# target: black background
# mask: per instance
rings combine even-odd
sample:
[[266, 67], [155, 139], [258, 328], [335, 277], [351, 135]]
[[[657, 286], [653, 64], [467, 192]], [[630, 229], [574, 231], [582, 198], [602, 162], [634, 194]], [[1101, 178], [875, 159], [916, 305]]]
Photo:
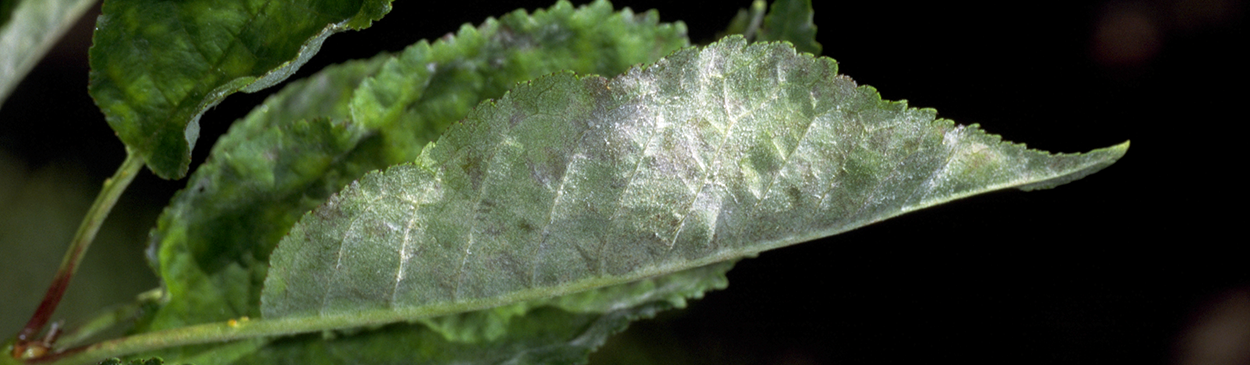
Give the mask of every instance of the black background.
[[[840, 72], [880, 90], [883, 97], [939, 110], [939, 116], [981, 127], [1006, 139], [1053, 152], [1079, 152], [1133, 140], [1127, 155], [1111, 168], [1071, 184], [1040, 192], [998, 192], [917, 212], [834, 237], [768, 252], [741, 263], [730, 274], [730, 287], [657, 319], [637, 323], [592, 362], [738, 363], [875, 364], [945, 361], [968, 363], [1157, 364], [1178, 362], [1188, 327], [1200, 322], [1219, 299], [1250, 288], [1240, 228], [1244, 198], [1237, 172], [1244, 169], [1241, 126], [1246, 123], [1244, 3], [1233, 0], [1178, 0], [1068, 3], [1028, 2], [995, 5], [817, 2], [815, 20], [825, 54], [840, 61]], [[0, 147], [32, 168], [72, 160], [100, 181], [112, 173], [125, 153], [85, 91], [92, 14], [29, 75], [0, 110]], [[460, 0], [433, 5], [400, 0], [391, 14], [368, 30], [334, 35], [296, 77], [303, 77], [329, 64], [391, 51], [518, 8], [549, 7], [550, 1], [497, 2]], [[685, 21], [693, 42], [708, 41], [746, 3], [697, 5], [672, 1], [619, 1], [616, 6], [659, 10], [663, 21]], [[272, 89], [256, 94], [235, 94], [203, 117], [201, 138], [194, 152], [197, 164], [228, 123], [259, 103]], [[143, 173], [127, 193], [161, 206], [182, 185]]]

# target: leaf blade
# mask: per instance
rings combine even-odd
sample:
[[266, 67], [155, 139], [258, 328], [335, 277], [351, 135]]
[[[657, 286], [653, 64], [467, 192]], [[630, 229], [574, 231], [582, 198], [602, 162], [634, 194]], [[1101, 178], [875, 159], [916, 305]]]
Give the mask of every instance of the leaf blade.
[[200, 115], [236, 91], [254, 92], [285, 80], [318, 51], [323, 41], [332, 34], [351, 29], [363, 29], [390, 11], [390, 0], [362, 0], [271, 2], [202, 0], [179, 2], [166, 2], [146, 0], [110, 0], [105, 3], [94, 34], [90, 57], [91, 68], [89, 92], [118, 136], [130, 149], [143, 156], [154, 173], [166, 179], [179, 178], [186, 174], [190, 161], [190, 151], [198, 138]]
[[[308, 78], [292, 82], [243, 119], [234, 124], [165, 210], [151, 236], [150, 260], [169, 290], [169, 303], [154, 313], [140, 331], [147, 332], [249, 316], [260, 318], [259, 299], [269, 253], [294, 222], [365, 172], [416, 158], [429, 138], [460, 118], [482, 99], [501, 96], [512, 84], [566, 68], [586, 73], [620, 73], [632, 64], [652, 62], [687, 43], [683, 24], [661, 23], [656, 12], [615, 11], [609, 3], [602, 1], [577, 8], [566, 2], [529, 14], [517, 11], [474, 27], [465, 26], [454, 36], [432, 43], [420, 42], [397, 54], [332, 66]], [[176, 348], [156, 354], [169, 360], [189, 358], [210, 348]], [[580, 57], [555, 57], [576, 52]]]
[[479, 109], [424, 152], [418, 162], [371, 173], [304, 218], [276, 248], [261, 300], [265, 318], [344, 318], [350, 316], [393, 321], [481, 308], [620, 283], [730, 259], [837, 233], [949, 199], [1034, 182], [1050, 185], [1074, 174], [1083, 176], [1120, 158], [1127, 144], [1079, 155], [1051, 155], [1006, 143], [977, 129], [935, 119], [932, 109], [908, 109], [904, 103], [883, 101], [872, 87], [860, 87], [837, 73], [834, 61], [801, 54], [781, 43], [747, 46], [740, 37], [726, 39], [701, 50], [685, 49], [644, 70], [635, 70], [612, 80], [561, 74], [538, 79]]

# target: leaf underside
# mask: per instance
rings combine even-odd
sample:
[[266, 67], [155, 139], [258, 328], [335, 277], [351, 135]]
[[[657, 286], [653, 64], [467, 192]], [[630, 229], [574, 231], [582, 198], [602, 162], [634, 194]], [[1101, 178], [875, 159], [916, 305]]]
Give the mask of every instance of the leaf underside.
[[293, 1], [207, 0], [170, 1], [154, 0], [106, 0], [96, 26], [90, 56], [91, 66], [89, 92], [118, 136], [132, 152], [141, 155], [155, 174], [168, 180], [186, 175], [190, 161], [190, 152], [198, 137], [200, 115], [236, 91], [255, 92], [285, 80], [318, 51], [323, 41], [332, 34], [350, 29], [364, 29], [390, 11], [390, 0], [297, 0]]
[[366, 175], [297, 223], [274, 251], [261, 302], [264, 318], [352, 318], [380, 323], [472, 310], [617, 284], [728, 260], [845, 231], [920, 208], [979, 193], [1012, 187], [1045, 188], [1068, 182], [1108, 166], [1125, 153], [1128, 143], [1083, 154], [1053, 155], [1006, 142], [975, 127], [935, 118], [934, 110], [907, 108], [904, 102], [882, 101], [876, 91], [837, 74], [834, 60], [798, 53], [787, 43], [748, 44], [740, 37], [731, 37], [701, 49], [684, 49], [654, 64], [611, 79], [562, 72], [525, 83], [498, 100], [482, 105], [425, 151], [417, 161]]

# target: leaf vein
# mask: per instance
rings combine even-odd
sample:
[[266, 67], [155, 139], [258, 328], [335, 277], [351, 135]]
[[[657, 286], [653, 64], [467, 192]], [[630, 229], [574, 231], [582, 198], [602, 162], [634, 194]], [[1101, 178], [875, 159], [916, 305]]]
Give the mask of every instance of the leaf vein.
[[342, 260], [347, 242], [347, 237], [352, 231], [356, 225], [368, 212], [376, 207], [376, 203], [387, 196], [386, 191], [381, 191], [379, 196], [369, 201], [366, 205], [364, 212], [352, 216], [350, 221], [343, 233], [343, 237], [339, 241], [339, 249], [336, 256], [336, 261], [333, 273], [330, 279], [326, 281], [324, 286], [322, 304], [318, 314], [323, 315], [328, 307], [331, 290], [330, 289], [337, 280], [342, 272]]
[[[711, 184], [712, 180], [716, 179], [722, 165], [719, 163], [723, 156], [724, 146], [729, 143], [738, 122], [753, 115], [758, 111], [776, 101], [780, 94], [780, 85], [772, 90], [772, 95], [766, 100], [761, 101], [758, 105], [745, 111], [736, 117], [732, 117], [728, 105], [730, 97], [727, 93], [729, 88], [724, 77], [721, 77], [722, 89], [722, 107], [726, 115], [731, 121], [725, 131], [725, 135], [713, 154], [709, 167], [700, 180], [700, 184], [687, 206], [686, 213], [682, 216], [666, 250], [666, 255], [672, 250], [685, 226], [686, 220], [694, 210], [695, 205], [704, 188]], [[724, 204], [720, 204], [717, 207], [718, 211]], [[709, 235], [709, 240], [713, 236]]]
[[[650, 150], [651, 143], [661, 130], [659, 120], [654, 120], [655, 128], [649, 128], [651, 132], [643, 146], [634, 168], [627, 179], [625, 185], [624, 189], [616, 202], [617, 204], [616, 208], [609, 220], [615, 222], [620, 217], [620, 213], [624, 206], [624, 200], [632, 189], [634, 180], [641, 169], [642, 164], [648, 156], [647, 152]], [[604, 275], [603, 268], [605, 265], [603, 253], [609, 241], [605, 239], [600, 245], [596, 254], [600, 261], [597, 267], [599, 275]], [[661, 119], [664, 113], [651, 113]]]
[[[501, 147], [506, 141], [501, 139], [492, 149], [490, 160], [484, 160], [483, 165], [483, 173], [482, 180], [473, 208], [469, 213], [473, 216], [471, 220], [473, 222], [470, 226], [461, 262], [457, 274], [456, 284], [453, 291], [453, 300], [459, 300], [461, 291], [463, 284], [466, 265], [476, 238], [474, 232], [481, 219], [477, 219], [479, 210], [489, 185], [491, 175], [490, 170]], [[507, 131], [500, 134], [506, 135]]]
[[[550, 233], [550, 228], [554, 221], [555, 217], [554, 212], [560, 201], [563, 196], [567, 181], [573, 167], [577, 155], [573, 154], [566, 163], [561, 177], [561, 181], [555, 192], [552, 204], [548, 214], [548, 222], [544, 225], [538, 246], [532, 260], [533, 261], [530, 279], [530, 283], [531, 287], [537, 287], [537, 274], [538, 268], [542, 262], [542, 252], [546, 245], [547, 238]], [[582, 132], [576, 140], [582, 141], [590, 129], [587, 129]]]
[[[947, 148], [947, 155], [942, 164], [933, 171], [924, 181], [917, 185], [916, 189], [910, 194], [905, 202], [914, 202], [918, 205], [932, 191], [934, 179], [947, 168], [960, 147], [962, 140], [956, 140], [954, 144]], [[917, 199], [913, 200], [918, 192], [924, 187], [926, 192]], [[945, 140], [946, 135], [952, 131], [943, 131], [942, 139]], [[961, 127], [955, 130], [958, 131], [963, 129]]]
[[397, 300], [398, 287], [404, 279], [404, 269], [411, 256], [407, 254], [407, 247], [410, 241], [410, 236], [417, 218], [417, 203], [408, 196], [404, 196], [399, 200], [409, 203], [411, 207], [409, 219], [404, 231], [403, 239], [399, 251], [400, 262], [396, 270], [396, 274], [395, 283], [392, 289], [391, 298], [389, 304], [390, 307], [394, 308]]

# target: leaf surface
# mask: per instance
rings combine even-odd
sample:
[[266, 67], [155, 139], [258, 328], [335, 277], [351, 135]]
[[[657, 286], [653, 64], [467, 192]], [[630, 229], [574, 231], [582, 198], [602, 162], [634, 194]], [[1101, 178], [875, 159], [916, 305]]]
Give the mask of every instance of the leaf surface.
[[132, 152], [140, 154], [154, 173], [166, 179], [179, 178], [186, 174], [190, 161], [190, 152], [198, 137], [200, 115], [236, 91], [255, 92], [285, 80], [317, 52], [326, 38], [337, 32], [366, 28], [390, 11], [390, 0], [305, 0], [283, 1], [235, 0], [107, 0], [98, 19], [90, 55], [91, 70], [89, 92], [105, 115], [109, 124]]
[[[609, 2], [601, 1], [578, 9], [565, 2], [529, 15], [520, 11], [487, 21], [479, 27], [463, 27], [456, 35], [430, 44], [423, 41], [397, 54], [332, 66], [304, 80], [294, 81], [236, 124], [219, 141], [204, 164], [188, 179], [187, 188], [177, 194], [151, 234], [151, 261], [169, 290], [169, 301], [139, 330], [154, 331], [248, 316], [260, 318], [260, 294], [270, 251], [300, 217], [367, 171], [415, 159], [423, 146], [446, 126], [461, 118], [482, 99], [500, 96], [515, 83], [567, 68], [588, 73], [621, 73], [634, 64], [652, 62], [686, 44], [684, 25], [660, 23], [657, 13], [614, 12]], [[155, 354], [171, 361], [192, 359], [201, 364], [215, 351], [234, 351], [207, 346], [174, 349]], [[576, 52], [580, 57], [561, 57]]]
[[799, 53], [783, 42], [748, 45], [742, 37], [731, 37], [701, 49], [684, 49], [652, 65], [612, 79], [561, 73], [530, 81], [494, 102], [484, 104], [424, 151], [418, 161], [366, 175], [297, 223], [273, 253], [261, 300], [264, 318], [385, 323], [496, 306], [617, 284], [728, 260], [845, 231], [903, 213], [974, 194], [1007, 188], [1045, 188], [1072, 181], [1110, 165], [1125, 152], [1128, 143], [1083, 154], [1053, 155], [1006, 142], [975, 127], [935, 118], [934, 110], [907, 108], [903, 102], [882, 101], [876, 91], [838, 74], [833, 60]]
[[51, 47], [95, 2], [94, 0], [2, 0], [0, 4], [0, 108], [6, 98]]

